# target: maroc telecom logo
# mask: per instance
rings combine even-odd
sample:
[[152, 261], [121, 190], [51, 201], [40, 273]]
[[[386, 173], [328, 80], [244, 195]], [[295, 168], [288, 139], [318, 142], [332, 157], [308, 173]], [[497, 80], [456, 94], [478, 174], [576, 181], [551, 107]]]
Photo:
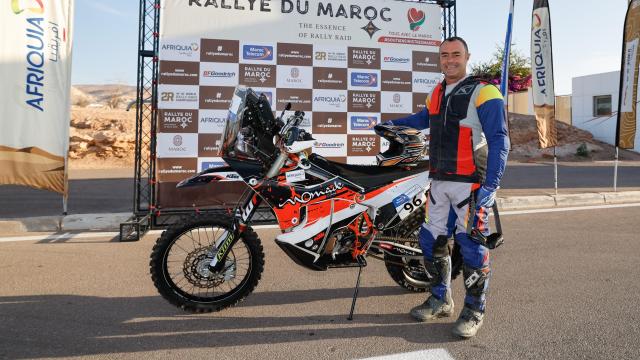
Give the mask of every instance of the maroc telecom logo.
[[410, 24], [410, 29], [413, 31], [418, 31], [420, 28], [424, 23], [426, 18], [424, 12], [415, 8], [410, 8], [407, 15], [408, 16], [408, 20]]
[[22, 1], [18, 0], [12, 0], [11, 4], [12, 10], [15, 14], [19, 14], [26, 10], [27, 10], [32, 13], [39, 14], [45, 13], [44, 12], [44, 6], [42, 0], [32, 0], [40, 7], [29, 7], [25, 8], [21, 7], [20, 2]]

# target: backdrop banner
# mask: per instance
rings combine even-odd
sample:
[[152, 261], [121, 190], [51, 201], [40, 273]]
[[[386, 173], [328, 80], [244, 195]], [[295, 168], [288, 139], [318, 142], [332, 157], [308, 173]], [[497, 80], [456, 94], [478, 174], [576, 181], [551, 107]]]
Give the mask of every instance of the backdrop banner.
[[215, 1], [199, 0], [166, 0], [161, 2], [158, 93], [157, 177], [161, 191], [158, 197], [159, 207], [170, 206], [174, 183], [206, 168], [225, 165], [218, 155], [222, 131], [235, 86], [245, 85], [267, 96], [274, 111], [281, 112], [290, 102], [293, 110], [305, 111], [305, 120], [302, 125], [318, 141], [313, 151], [332, 160], [355, 164], [375, 164], [375, 155], [387, 146], [375, 135], [373, 128], [377, 123], [405, 116], [424, 109], [427, 94], [441, 81], [438, 51], [441, 40], [441, 8], [436, 5], [384, 0], [380, 1], [354, 0], [349, 2], [308, 0]]
[[640, 53], [638, 50], [640, 35], [640, 0], [634, 0], [629, 3], [627, 13], [625, 19], [622, 51], [620, 83], [616, 137], [616, 146], [623, 149], [633, 149], [635, 146], [635, 140], [637, 128], [638, 76], [640, 61]]
[[532, 82], [534, 112], [536, 116], [539, 142], [540, 148], [545, 148], [552, 147], [557, 145], [557, 134], [555, 122], [555, 99], [553, 73], [552, 42], [551, 37], [551, 28], [549, 6], [547, 0], [535, 0], [533, 5], [531, 35]]
[[0, 10], [0, 76], [2, 83], [0, 90], [0, 168], [0, 184], [11, 184], [24, 185], [66, 194], [66, 177], [65, 164], [68, 151], [70, 111], [70, 85], [72, 40], [73, 0], [8, 0]]

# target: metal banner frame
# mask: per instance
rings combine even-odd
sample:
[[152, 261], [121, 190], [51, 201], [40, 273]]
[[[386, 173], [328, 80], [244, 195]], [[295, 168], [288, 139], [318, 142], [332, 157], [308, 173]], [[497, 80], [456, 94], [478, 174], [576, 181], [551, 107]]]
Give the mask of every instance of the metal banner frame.
[[[156, 208], [156, 177], [155, 173], [156, 161], [156, 144], [158, 59], [160, 11], [160, 0], [140, 0], [139, 9], [138, 61], [137, 68], [136, 138], [135, 149], [133, 212], [132, 217], [120, 226], [120, 241], [137, 241], [148, 229], [165, 227], [179, 221], [181, 217], [205, 212], [227, 214], [230, 208], [203, 209], [165, 209], [161, 211]], [[456, 35], [456, 0], [395, 0], [429, 4], [436, 4], [443, 8], [441, 24], [443, 39]], [[261, 223], [273, 223], [275, 219], [270, 208], [259, 209], [254, 220]]]

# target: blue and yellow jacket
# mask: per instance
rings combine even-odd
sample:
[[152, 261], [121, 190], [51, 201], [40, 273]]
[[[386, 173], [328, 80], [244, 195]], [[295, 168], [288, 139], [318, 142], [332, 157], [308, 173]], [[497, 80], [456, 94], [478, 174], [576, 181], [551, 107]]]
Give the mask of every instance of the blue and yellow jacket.
[[489, 189], [497, 189], [504, 171], [508, 155], [509, 143], [503, 97], [496, 87], [473, 77], [468, 77], [459, 83], [449, 94], [445, 96], [446, 83], [444, 82], [436, 86], [426, 99], [426, 108], [422, 111], [405, 118], [393, 120], [393, 125], [403, 125], [418, 129], [430, 128], [429, 156], [430, 160], [430, 177], [437, 180], [444, 180], [477, 183], [482, 183]]

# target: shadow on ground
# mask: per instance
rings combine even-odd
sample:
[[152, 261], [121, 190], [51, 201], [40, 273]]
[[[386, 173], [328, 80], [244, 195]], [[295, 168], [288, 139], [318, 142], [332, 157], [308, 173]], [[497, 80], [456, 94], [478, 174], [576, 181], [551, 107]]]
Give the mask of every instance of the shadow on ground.
[[[112, 298], [66, 295], [41, 295], [43, 296], [0, 297], [0, 313], [3, 319], [0, 337], [0, 358], [65, 357], [116, 353], [213, 347], [218, 348], [235, 346], [300, 342], [328, 339], [353, 339], [369, 337], [398, 337], [410, 342], [429, 344], [457, 341], [448, 330], [451, 325], [447, 323], [422, 324], [414, 322], [408, 315], [383, 313], [380, 308], [372, 309], [358, 308], [354, 321], [348, 321], [345, 314], [331, 315], [295, 316], [233, 317], [225, 315], [225, 311], [212, 314], [190, 315], [173, 308], [158, 296], [148, 297]], [[297, 304], [341, 298], [348, 299], [352, 297], [352, 289], [319, 289], [315, 290], [255, 293], [238, 307], [243, 308], [277, 305]], [[396, 287], [371, 287], [361, 289], [361, 298], [405, 294]]]

